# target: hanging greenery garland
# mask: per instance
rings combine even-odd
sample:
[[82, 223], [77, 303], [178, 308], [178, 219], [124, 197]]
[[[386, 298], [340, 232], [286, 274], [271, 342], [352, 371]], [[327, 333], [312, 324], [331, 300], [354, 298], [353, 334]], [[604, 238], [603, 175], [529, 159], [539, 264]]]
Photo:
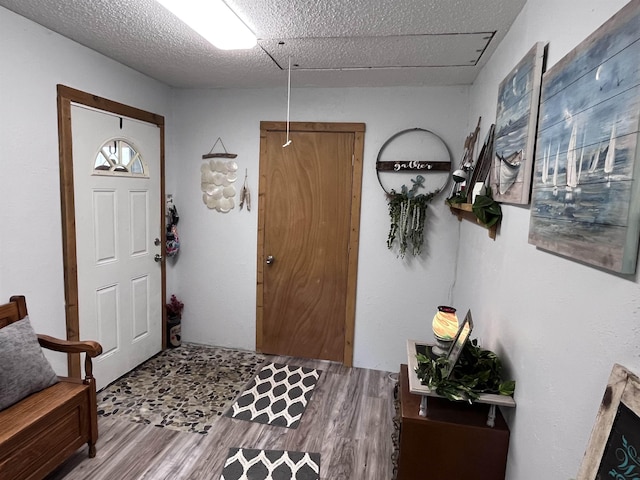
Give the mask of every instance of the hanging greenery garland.
[[[442, 139], [434, 133], [423, 128], [416, 127], [400, 131], [387, 139], [380, 149], [376, 161], [376, 174], [380, 185], [386, 194], [391, 222], [387, 243], [388, 248], [392, 250], [397, 240], [399, 256], [404, 258], [407, 252], [416, 256], [421, 254], [424, 241], [424, 228], [428, 203], [446, 187], [450, 179], [451, 158], [448, 148]], [[395, 190], [387, 190], [380, 179], [380, 172], [398, 173], [411, 171], [420, 171], [430, 173], [439, 173], [443, 181], [442, 185], [434, 191], [424, 194], [418, 194], [418, 189], [424, 188], [425, 177], [420, 175], [410, 180], [413, 184], [410, 190], [406, 185], [402, 185], [400, 193]], [[388, 145], [400, 137], [404, 139], [403, 148], [396, 147], [391, 156], [392, 160], [383, 161], [383, 153]], [[416, 150], [418, 159], [412, 159], [408, 153], [412, 148]]]
[[478, 345], [478, 341], [475, 339], [465, 343], [460, 357], [450, 375], [446, 374], [449, 364], [445, 356], [434, 358], [427, 354], [421, 352], [416, 355], [418, 363], [416, 374], [421, 383], [438, 394], [450, 400], [465, 400], [471, 403], [479, 398], [481, 394], [486, 393], [512, 396], [515, 390], [516, 382], [512, 380], [506, 381], [502, 379], [502, 363], [499, 357], [493, 352], [482, 348]]
[[400, 194], [392, 190], [387, 195], [391, 223], [387, 243], [387, 248], [392, 249], [397, 238], [398, 244], [399, 256], [404, 257], [408, 249], [412, 255], [417, 256], [421, 254], [424, 241], [424, 227], [426, 216], [427, 205], [439, 191], [431, 192], [427, 194], [417, 194], [417, 190], [424, 187], [424, 177], [420, 174], [416, 179], [412, 179], [413, 185], [410, 190], [403, 184]]

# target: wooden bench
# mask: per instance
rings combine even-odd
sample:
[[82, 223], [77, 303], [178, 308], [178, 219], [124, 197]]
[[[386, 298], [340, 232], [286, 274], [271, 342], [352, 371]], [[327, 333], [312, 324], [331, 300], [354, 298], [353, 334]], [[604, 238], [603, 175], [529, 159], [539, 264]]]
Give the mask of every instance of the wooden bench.
[[[66, 341], [43, 335], [38, 335], [38, 340], [41, 346], [48, 349], [69, 354], [74, 353], [85, 353], [85, 379], [59, 377], [59, 382], [36, 393], [30, 395], [0, 412], [0, 479], [20, 480], [25, 479], [41, 479], [60, 465], [87, 442], [89, 458], [96, 455], [96, 442], [98, 437], [96, 391], [95, 381], [92, 375], [92, 358], [102, 353], [102, 346], [94, 341]], [[25, 296], [13, 296], [8, 304], [0, 305], [0, 328], [24, 318], [27, 314]]]

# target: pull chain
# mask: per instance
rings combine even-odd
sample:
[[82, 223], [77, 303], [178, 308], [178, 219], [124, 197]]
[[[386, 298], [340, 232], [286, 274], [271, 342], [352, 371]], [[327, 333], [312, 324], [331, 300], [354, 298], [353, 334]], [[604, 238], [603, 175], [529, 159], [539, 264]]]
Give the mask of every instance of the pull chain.
[[288, 146], [293, 142], [289, 139], [290, 117], [290, 104], [291, 82], [291, 56], [289, 56], [288, 65], [288, 79], [287, 102], [287, 113], [286, 136], [286, 142], [283, 146], [283, 148]]

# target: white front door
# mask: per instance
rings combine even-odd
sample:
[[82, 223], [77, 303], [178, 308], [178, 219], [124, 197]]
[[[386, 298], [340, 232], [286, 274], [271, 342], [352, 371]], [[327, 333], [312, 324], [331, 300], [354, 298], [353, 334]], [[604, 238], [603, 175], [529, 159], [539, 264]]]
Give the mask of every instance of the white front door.
[[163, 234], [160, 216], [160, 129], [154, 125], [73, 104], [71, 111], [77, 261], [79, 330], [80, 339], [95, 339], [101, 343], [104, 353], [94, 360], [94, 374], [99, 390], [161, 350], [162, 334], [161, 264], [153, 258], [160, 253]]

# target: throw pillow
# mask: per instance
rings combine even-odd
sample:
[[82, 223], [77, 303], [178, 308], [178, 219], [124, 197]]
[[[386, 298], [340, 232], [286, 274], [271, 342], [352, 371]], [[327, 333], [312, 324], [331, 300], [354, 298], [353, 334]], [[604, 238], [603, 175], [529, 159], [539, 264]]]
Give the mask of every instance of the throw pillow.
[[8, 325], [0, 329], [0, 410], [4, 409], [33, 393], [37, 392], [58, 382], [58, 378], [50, 364], [44, 355], [28, 317]]

